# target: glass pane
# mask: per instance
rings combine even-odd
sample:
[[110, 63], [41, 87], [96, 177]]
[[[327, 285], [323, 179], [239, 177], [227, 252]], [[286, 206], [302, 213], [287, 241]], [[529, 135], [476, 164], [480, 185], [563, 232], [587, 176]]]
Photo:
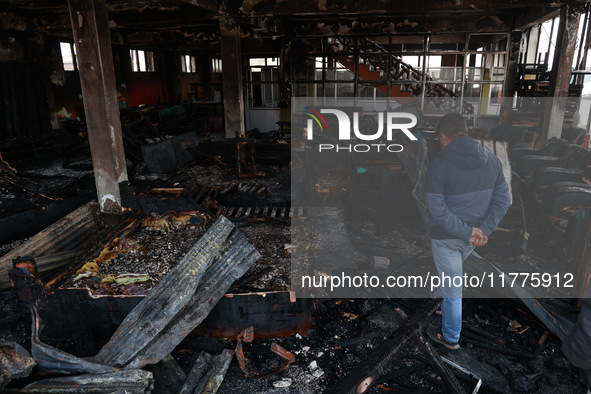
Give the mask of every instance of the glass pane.
[[265, 64], [265, 58], [252, 58], [250, 59], [249, 60], [249, 65], [252, 66], [264, 66]]
[[480, 68], [479, 68], [470, 67], [466, 68], [466, 80], [469, 81], [479, 81], [483, 80], [483, 70]]
[[267, 58], [267, 65], [270, 66], [278, 66], [279, 64], [279, 62], [278, 58], [274, 57], [276, 58]]
[[262, 96], [261, 85], [251, 85], [251, 93], [250, 98], [251, 106], [254, 107], [262, 107]]
[[190, 72], [191, 68], [191, 61], [190, 56], [186, 55], [184, 56], [185, 66], [186, 72]]
[[416, 68], [420, 67], [420, 62], [421, 64], [420, 58], [421, 60], [422, 56], [403, 56], [402, 61], [407, 64], [411, 66]]
[[337, 72], [336, 79], [340, 81], [350, 81], [354, 79], [354, 73], [348, 70], [344, 69], [338, 69]]
[[323, 66], [324, 57], [316, 57], [315, 60], [316, 68], [320, 70], [322, 70]]
[[278, 88], [277, 85], [273, 84], [265, 84], [267, 85], [263, 85], [264, 93], [264, 106], [267, 107], [276, 107], [277, 105], [277, 92]]
[[137, 56], [137, 51], [135, 50], [130, 50], [131, 61], [132, 69], [133, 72], [138, 72], [139, 70], [139, 68]]
[[337, 93], [337, 97], [354, 97], [354, 84], [352, 83], [338, 83], [337, 85], [336, 83]]
[[255, 82], [260, 82], [261, 80], [261, 74], [262, 69], [260, 68], [251, 68], [250, 79], [250, 81]]
[[335, 96], [335, 83], [328, 83], [326, 84], [325, 85], [325, 97], [330, 97], [334, 98]]
[[191, 67], [190, 69], [192, 73], [193, 73], [197, 72], [196, 65], [196, 60], [195, 56], [191, 56], [190, 58], [191, 62]]
[[154, 65], [153, 52], [146, 52], [146, 71], [150, 71], [151, 72], [155, 71]]
[[182, 72], [186, 72], [186, 69], [185, 56], [181, 56], [181, 70]]
[[145, 52], [140, 50], [138, 50], [137, 53], [137, 58], [139, 66], [139, 71], [141, 72], [145, 72], [146, 70], [146, 63]]
[[60, 42], [60, 47], [63, 65], [65, 71], [74, 71], [75, 69], [73, 61], [73, 57], [70, 43], [62, 42]]
[[274, 68], [267, 68], [263, 69], [263, 81], [268, 82], [274, 82], [278, 79], [276, 79], [277, 73], [276, 73]]

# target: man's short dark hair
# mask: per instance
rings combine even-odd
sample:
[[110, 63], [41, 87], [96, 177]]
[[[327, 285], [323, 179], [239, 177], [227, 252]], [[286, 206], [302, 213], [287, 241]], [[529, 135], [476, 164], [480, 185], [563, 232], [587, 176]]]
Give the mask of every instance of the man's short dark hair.
[[457, 138], [461, 136], [468, 135], [466, 122], [465, 118], [461, 115], [457, 113], [453, 113], [445, 115], [441, 118], [436, 128], [436, 132], [445, 134], [448, 138], [452, 140]]

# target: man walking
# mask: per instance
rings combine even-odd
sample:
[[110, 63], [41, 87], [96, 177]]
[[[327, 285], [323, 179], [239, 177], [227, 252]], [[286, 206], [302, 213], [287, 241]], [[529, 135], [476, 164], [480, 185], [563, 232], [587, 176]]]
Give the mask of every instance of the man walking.
[[442, 150], [431, 163], [426, 176], [425, 197], [427, 206], [433, 258], [441, 279], [442, 284], [435, 293], [435, 297], [443, 297], [441, 330], [431, 326], [426, 330], [429, 337], [451, 350], [458, 350], [462, 321], [462, 286], [454, 287], [446, 277], [452, 278], [463, 275], [463, 262], [471, 253], [475, 246], [483, 246], [506, 213], [511, 202], [509, 189], [504, 177], [500, 160], [493, 154], [485, 150], [478, 141], [468, 136], [466, 122], [462, 115], [453, 113], [445, 116], [438, 122], [437, 131]]

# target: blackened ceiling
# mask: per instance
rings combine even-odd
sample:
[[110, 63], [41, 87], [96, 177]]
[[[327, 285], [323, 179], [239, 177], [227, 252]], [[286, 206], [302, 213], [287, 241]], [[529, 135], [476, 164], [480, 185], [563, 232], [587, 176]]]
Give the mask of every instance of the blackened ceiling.
[[[337, 34], [386, 34], [476, 32], [495, 32], [520, 30], [557, 14], [561, 5], [583, 8], [583, 1], [518, 0], [423, 0], [403, 1], [381, 0], [376, 1], [360, 0], [149, 0], [142, 1], [122, 0], [108, 0], [107, 5], [113, 41], [122, 44], [140, 44], [164, 47], [172, 45], [201, 46], [208, 41], [216, 41], [218, 37], [220, 16], [233, 17], [241, 27], [244, 37], [273, 39], [284, 36], [328, 35]], [[0, 30], [16, 30], [67, 37], [72, 37], [67, 0], [0, 0]]]

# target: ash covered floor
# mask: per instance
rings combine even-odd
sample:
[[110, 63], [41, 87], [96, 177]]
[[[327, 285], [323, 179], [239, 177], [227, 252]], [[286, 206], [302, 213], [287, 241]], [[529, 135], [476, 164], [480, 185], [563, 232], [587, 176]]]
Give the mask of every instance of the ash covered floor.
[[[333, 386], [361, 363], [370, 362], [373, 352], [383, 347], [389, 335], [400, 325], [399, 310], [411, 316], [423, 307], [425, 299], [319, 299], [315, 301], [314, 328], [306, 337], [259, 339], [243, 346], [249, 367], [264, 374], [273, 372], [284, 361], [269, 350], [273, 341], [295, 354], [295, 362], [278, 374], [262, 379], [246, 378], [234, 359], [220, 389], [220, 393], [317, 393]], [[466, 299], [464, 305], [464, 329], [459, 352], [450, 352], [437, 348], [438, 352], [483, 379], [482, 393], [508, 392], [573, 393], [586, 392], [578, 380], [578, 373], [560, 352], [560, 341], [519, 301], [504, 299]], [[345, 214], [347, 229], [355, 253], [354, 258], [358, 266], [370, 265], [374, 255], [385, 256], [392, 262], [400, 261], [432, 265], [428, 235], [415, 212], [410, 211], [385, 228], [370, 217], [363, 221], [364, 213], [353, 209]], [[261, 259], [243, 276], [253, 278], [232, 291], [237, 292], [286, 290], [290, 288], [290, 257], [286, 246], [290, 243], [290, 226], [287, 220], [272, 219], [262, 215], [235, 221], [236, 225], [261, 254]], [[138, 265], [135, 270], [129, 259], [116, 258], [104, 274], [135, 272], [156, 276], [166, 273], [206, 230], [194, 222], [187, 227], [176, 225], [169, 228], [140, 228], [131, 239], [139, 245], [149, 244], [161, 253], [153, 253], [153, 270], [141, 264], [138, 252], [132, 258]], [[415, 345], [410, 342], [398, 352], [386, 374], [376, 380], [368, 392], [448, 392], [439, 375]], [[169, 177], [138, 176], [148, 184], [161, 183], [165, 186], [191, 188], [190, 178], [198, 185], [206, 185], [222, 190], [232, 183], [239, 182], [232, 169], [211, 165], [186, 168], [183, 174]], [[0, 342], [14, 341], [30, 349], [30, 320], [12, 291], [2, 291], [0, 295]], [[500, 226], [508, 231], [498, 232], [487, 247], [481, 250], [482, 255], [491, 259], [511, 261], [520, 257], [523, 251], [519, 217], [520, 207], [517, 203]], [[266, 203], [280, 203], [289, 199], [289, 169], [285, 167], [265, 167], [266, 176], [255, 181], [266, 190], [264, 196], [253, 196], [246, 193], [225, 196], [227, 204], [257, 205], [262, 200]], [[236, 341], [190, 335], [172, 352], [185, 373], [189, 373], [200, 350], [218, 355], [223, 349], [234, 349]], [[528, 261], [553, 263], [568, 251], [556, 247], [555, 242], [530, 229], [532, 235], [528, 247]], [[78, 355], [89, 355], [103, 343], [85, 347], [81, 341], [70, 338], [42, 338], [45, 342]], [[467, 378], [461, 381], [465, 389], [470, 392], [477, 382], [473, 379]], [[434, 314], [428, 318], [428, 324], [438, 324], [441, 318]], [[146, 294], [135, 289], [133, 294]]]

